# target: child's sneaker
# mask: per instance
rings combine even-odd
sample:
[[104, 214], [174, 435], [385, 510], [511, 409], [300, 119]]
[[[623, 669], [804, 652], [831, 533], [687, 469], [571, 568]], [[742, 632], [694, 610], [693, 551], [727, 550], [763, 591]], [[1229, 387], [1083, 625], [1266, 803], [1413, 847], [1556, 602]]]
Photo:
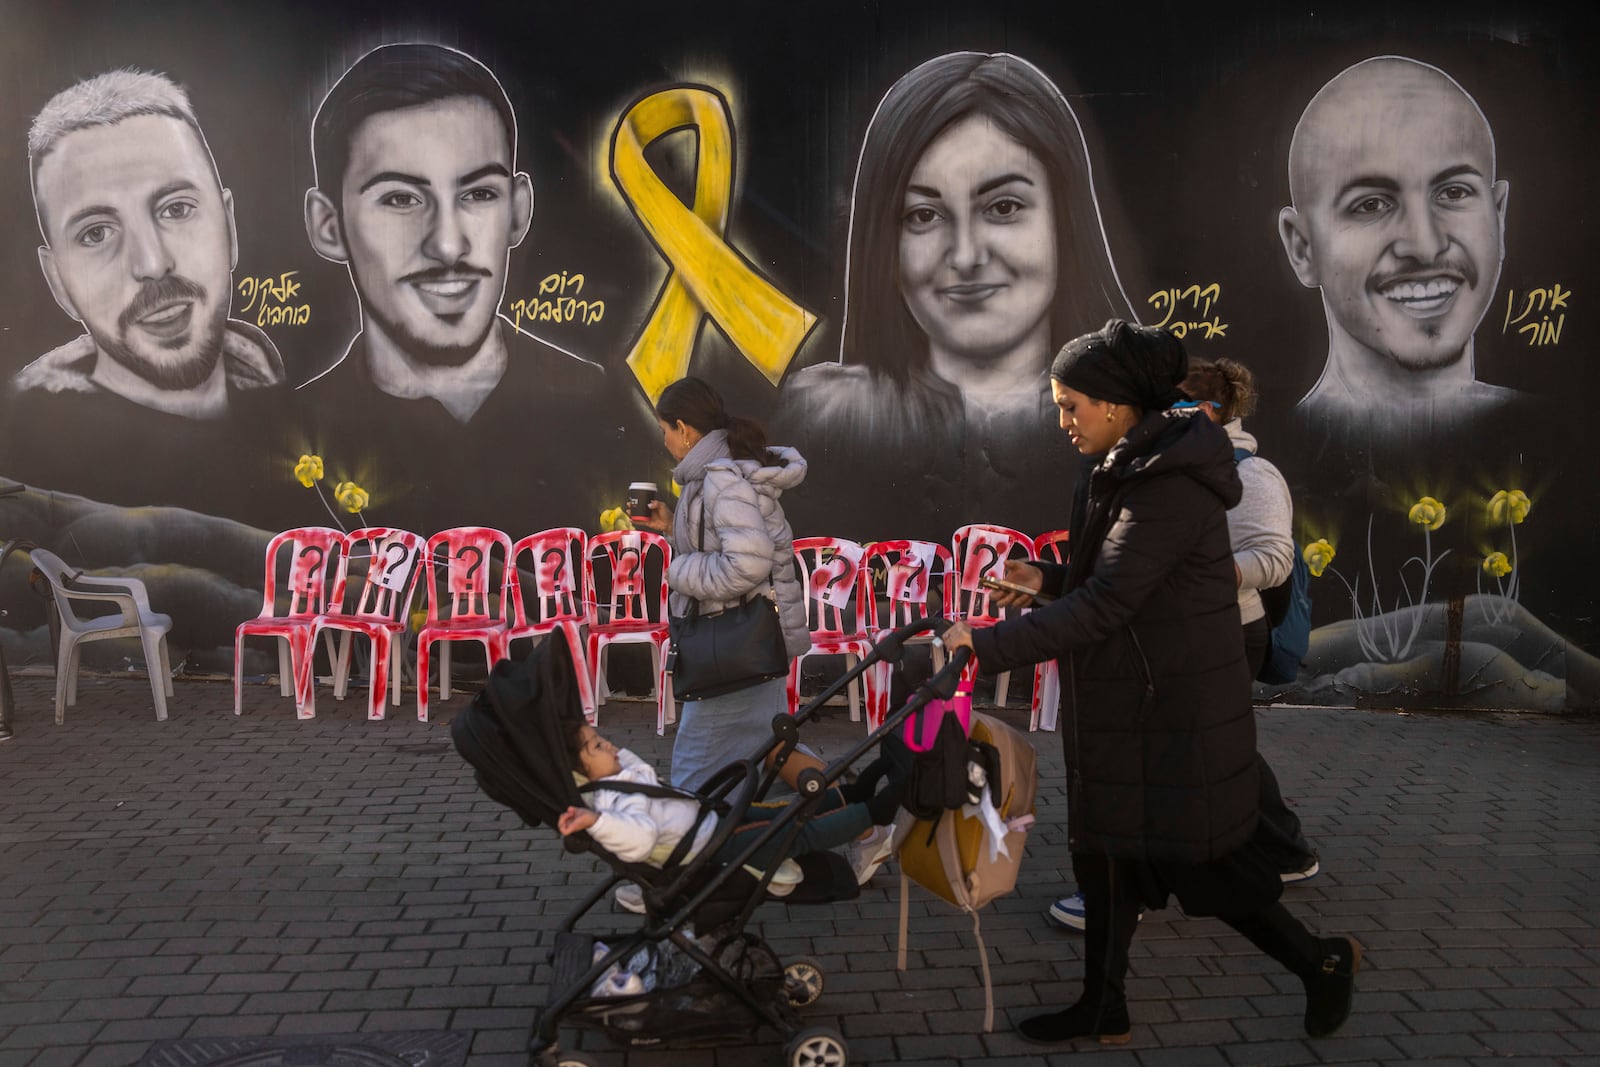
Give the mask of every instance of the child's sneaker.
[[867, 837], [856, 841], [847, 846], [847, 856], [857, 879], [858, 885], [866, 885], [881, 866], [893, 853], [894, 839], [893, 826], [874, 826]]
[[[767, 895], [776, 898], [786, 897], [793, 893], [796, 887], [804, 878], [803, 869], [792, 859], [786, 858], [779, 864], [766, 888]], [[757, 878], [763, 877], [764, 872], [754, 867], [747, 865], [743, 868]]]
[[641, 887], [637, 884], [632, 882], [624, 882], [618, 886], [614, 893], [614, 902], [625, 911], [637, 914], [644, 914], [646, 910]]

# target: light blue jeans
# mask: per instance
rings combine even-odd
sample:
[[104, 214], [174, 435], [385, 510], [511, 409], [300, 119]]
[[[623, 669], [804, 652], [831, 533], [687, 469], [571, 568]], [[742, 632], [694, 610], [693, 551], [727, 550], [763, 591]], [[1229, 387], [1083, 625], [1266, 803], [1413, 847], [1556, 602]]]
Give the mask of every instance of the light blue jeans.
[[732, 762], [756, 757], [772, 742], [771, 722], [776, 715], [787, 713], [786, 678], [777, 678], [725, 695], [684, 703], [680, 709], [671, 762], [671, 784], [679, 789], [696, 790], [716, 771]]

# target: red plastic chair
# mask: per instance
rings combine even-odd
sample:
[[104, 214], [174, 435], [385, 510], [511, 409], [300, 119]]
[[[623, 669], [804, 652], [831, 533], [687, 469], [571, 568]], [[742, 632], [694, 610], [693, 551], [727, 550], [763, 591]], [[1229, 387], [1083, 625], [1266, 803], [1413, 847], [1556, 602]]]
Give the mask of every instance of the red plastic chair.
[[670, 543], [662, 536], [647, 530], [603, 532], [590, 538], [584, 576], [593, 599], [589, 601], [587, 654], [593, 677], [593, 691], [597, 705], [603, 705], [609, 694], [605, 679], [604, 652], [612, 644], [643, 643], [650, 644], [658, 705], [657, 734], [664, 734], [665, 724], [676, 719], [670, 676], [666, 672], [666, 650], [669, 645], [667, 572], [671, 556]]
[[[460, 527], [438, 532], [428, 539], [424, 554], [426, 588], [429, 594], [428, 620], [418, 634], [418, 719], [425, 722], [428, 718], [429, 649], [434, 642], [442, 642], [439, 669], [439, 699], [450, 698], [450, 643], [469, 641], [482, 644], [489, 667], [507, 655], [512, 541], [503, 531], [479, 527]], [[441, 567], [445, 570], [442, 587], [438, 575]]]
[[[512, 548], [512, 603], [516, 620], [507, 632], [507, 647], [520, 638], [536, 639], [560, 630], [571, 651], [581, 705], [591, 724], [596, 719], [596, 704], [581, 627], [587, 622], [587, 583], [585, 575], [588, 552], [588, 534], [580, 528], [552, 528], [519, 539]], [[525, 556], [530, 564], [531, 584], [521, 568]]]
[[263, 602], [260, 615], [237, 626], [234, 647], [234, 714], [242, 714], [242, 656], [244, 639], [249, 636], [269, 636], [278, 638], [280, 690], [282, 695], [295, 697], [298, 718], [307, 719], [314, 717], [311, 692], [314, 619], [332, 606], [342, 605], [345, 589], [345, 567], [346, 535], [340, 530], [322, 527], [289, 529], [273, 537], [266, 548]]
[[[989, 592], [979, 584], [983, 577], [1003, 578], [1007, 559], [1036, 559], [1036, 552], [1032, 539], [1027, 535], [1007, 527], [984, 524], [969, 524], [958, 528], [953, 535], [952, 550], [955, 577], [946, 600], [945, 613], [948, 618], [965, 620], [973, 628], [993, 625], [1004, 618], [1003, 610], [993, 605]], [[996, 679], [996, 703], [1003, 707], [1006, 703], [1010, 672], [1003, 672]]]
[[[794, 538], [793, 547], [806, 595], [805, 606], [811, 646], [791, 661], [787, 683], [789, 713], [797, 712], [802, 663], [810, 655], [845, 655], [847, 667], [868, 655], [872, 641], [868, 632], [866, 607], [871, 591], [862, 587], [864, 546], [852, 540], [822, 536]], [[853, 681], [848, 688], [851, 721], [861, 720], [861, 701], [857, 686]]]
[[336, 610], [314, 618], [311, 646], [319, 635], [333, 630], [341, 633], [334, 658], [334, 697], [342, 701], [347, 693], [354, 635], [363, 635], [371, 641], [369, 720], [382, 720], [385, 716], [384, 694], [387, 688], [396, 707], [400, 705], [404, 638], [410, 626], [410, 607], [423, 564], [426, 542], [420, 535], [404, 530], [382, 527], [361, 528], [348, 535], [344, 566], [356, 563], [365, 568], [352, 610]]
[[[868, 544], [862, 566], [864, 594], [868, 597], [868, 633], [874, 643], [891, 630], [922, 616], [942, 616], [955, 579], [950, 548], [937, 543], [917, 540], [891, 540]], [[876, 730], [889, 711], [893, 665], [879, 662], [866, 677], [867, 729]], [[906, 644], [933, 644], [933, 633], [924, 633], [908, 640]], [[931, 645], [935, 669], [943, 664], [942, 645]]]
[[[1056, 661], [1050, 660], [1036, 665], [1034, 695], [1030, 719], [1030, 730], [1052, 731], [1056, 728], [1059, 700], [1059, 673]], [[1040, 535], [1034, 539], [1036, 554], [1039, 561], [1065, 565], [1068, 558], [1069, 530], [1055, 530]]]

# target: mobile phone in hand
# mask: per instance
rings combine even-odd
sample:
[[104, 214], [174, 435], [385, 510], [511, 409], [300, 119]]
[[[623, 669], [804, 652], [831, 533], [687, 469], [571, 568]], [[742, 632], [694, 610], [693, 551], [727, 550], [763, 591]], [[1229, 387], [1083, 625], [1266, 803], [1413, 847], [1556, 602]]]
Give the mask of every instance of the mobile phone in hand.
[[1042, 604], [1052, 602], [1054, 598], [1049, 595], [1035, 590], [1016, 582], [986, 576], [980, 579], [980, 585], [991, 590], [1013, 592], [1029, 596], [1037, 603]]

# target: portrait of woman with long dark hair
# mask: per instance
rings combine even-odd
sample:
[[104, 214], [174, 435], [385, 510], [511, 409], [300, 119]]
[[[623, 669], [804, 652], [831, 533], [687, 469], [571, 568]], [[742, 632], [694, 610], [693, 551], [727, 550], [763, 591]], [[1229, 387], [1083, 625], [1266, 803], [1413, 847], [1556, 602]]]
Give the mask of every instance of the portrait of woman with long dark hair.
[[792, 433], [844, 462], [886, 455], [921, 456], [953, 485], [1004, 502], [1017, 496], [1002, 492], [1046, 454], [1062, 453], [1048, 405], [1042, 400], [1050, 359], [1063, 342], [1111, 316], [1134, 318], [1109, 252], [1083, 129], [1062, 91], [1034, 65], [1012, 54], [958, 52], [931, 59], [901, 77], [884, 97], [866, 130], [852, 189], [840, 360], [799, 370], [787, 381], [780, 417]]

